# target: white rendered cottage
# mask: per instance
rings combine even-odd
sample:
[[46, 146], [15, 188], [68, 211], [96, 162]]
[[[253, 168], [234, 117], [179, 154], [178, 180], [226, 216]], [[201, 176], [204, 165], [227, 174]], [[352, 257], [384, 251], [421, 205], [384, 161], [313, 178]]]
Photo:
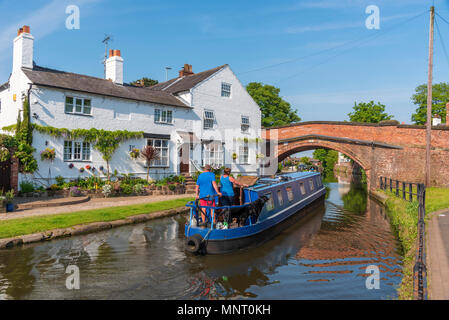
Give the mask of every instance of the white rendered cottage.
[[[30, 105], [31, 122], [38, 125], [72, 130], [96, 128], [110, 131], [123, 130], [144, 132], [144, 138], [124, 141], [116, 151], [110, 163], [111, 171], [117, 170], [121, 174], [130, 173], [144, 177], [146, 173], [146, 162], [129, 158], [129, 151], [134, 148], [142, 149], [146, 145], [151, 145], [160, 150], [161, 158], [150, 164], [150, 175], [154, 180], [170, 174], [193, 173], [206, 163], [216, 166], [230, 166], [235, 174], [257, 174], [258, 170], [256, 155], [259, 151], [258, 143], [261, 127], [261, 111], [227, 64], [210, 70], [194, 74], [190, 65], [184, 65], [177, 78], [148, 88], [129, 85], [123, 82], [123, 59], [119, 50], [111, 50], [106, 63], [105, 79], [50, 69], [38, 66], [33, 62], [33, 37], [28, 26], [23, 26], [14, 40], [12, 73], [7, 83], [0, 86], [0, 128], [16, 124], [18, 114], [23, 107], [23, 99], [28, 96]], [[97, 169], [107, 166], [101, 155], [91, 144], [81, 140], [72, 140], [62, 137], [53, 137], [33, 130], [33, 146], [36, 150], [34, 155], [38, 162], [38, 169], [32, 177], [51, 184], [57, 175], [68, 179], [93, 174], [88, 169], [81, 173], [79, 168], [88, 166], [97, 168], [96, 174], [102, 173]], [[55, 148], [56, 158], [51, 162], [41, 160], [40, 153], [46, 148]]]

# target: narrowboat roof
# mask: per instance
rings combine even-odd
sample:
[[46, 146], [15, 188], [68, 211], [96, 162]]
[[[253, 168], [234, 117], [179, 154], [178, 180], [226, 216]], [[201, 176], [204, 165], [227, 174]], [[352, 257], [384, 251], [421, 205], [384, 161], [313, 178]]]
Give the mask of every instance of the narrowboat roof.
[[296, 172], [292, 173], [289, 173], [277, 175], [275, 178], [262, 178], [253, 186], [246, 189], [259, 192], [273, 187], [274, 185], [278, 186], [289, 182], [293, 180], [300, 180], [309, 177], [320, 175], [320, 173], [316, 172]]

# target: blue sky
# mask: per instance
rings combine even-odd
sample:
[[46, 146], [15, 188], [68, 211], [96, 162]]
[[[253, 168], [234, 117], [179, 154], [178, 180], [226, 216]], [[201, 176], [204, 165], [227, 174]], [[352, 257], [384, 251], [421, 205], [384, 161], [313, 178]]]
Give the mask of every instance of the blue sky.
[[[0, 1], [0, 83], [6, 82], [11, 69], [12, 53], [12, 41], [19, 27], [30, 24], [35, 40], [35, 60], [38, 65], [79, 73], [103, 77], [103, 68], [101, 62], [105, 49], [101, 41], [106, 33], [113, 36], [112, 49], [120, 49], [125, 60], [125, 83], [145, 76], [164, 81], [166, 65], [172, 67], [169, 77], [175, 77], [183, 63], [193, 64], [193, 71], [197, 72], [228, 63], [243, 83], [257, 81], [278, 86], [283, 97], [290, 102], [304, 121], [319, 120], [347, 120], [355, 101], [379, 101], [387, 106], [387, 111], [401, 122], [410, 123], [411, 114], [416, 108], [410, 100], [416, 86], [427, 81], [429, 7], [435, 2], [436, 11], [449, 22], [449, 0], [443, 0], [368, 0], [297, 0], [269, 1], [263, 0], [229, 1], [174, 1], [57, 0]], [[449, 61], [445, 56], [439, 34], [435, 31], [435, 55], [434, 82], [448, 81]], [[80, 30], [67, 30], [65, 7], [74, 3], [80, 7], [81, 26]], [[368, 30], [365, 26], [366, 15], [365, 10], [368, 5], [377, 5], [380, 10], [380, 30]], [[449, 24], [437, 19], [441, 33], [449, 51]]]

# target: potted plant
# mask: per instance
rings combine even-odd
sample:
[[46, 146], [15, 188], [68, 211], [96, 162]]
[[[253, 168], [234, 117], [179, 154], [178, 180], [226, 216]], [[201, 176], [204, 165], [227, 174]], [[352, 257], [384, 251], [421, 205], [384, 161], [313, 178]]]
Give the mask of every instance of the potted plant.
[[40, 157], [41, 155], [41, 160], [46, 161], [53, 161], [55, 158], [55, 149], [53, 148], [47, 148], [42, 151], [41, 152]]
[[232, 159], [235, 161], [237, 158], [237, 153], [233, 153], [232, 155]]
[[6, 211], [9, 212], [13, 212], [14, 210], [14, 206], [12, 202], [13, 202], [14, 196], [14, 191], [12, 188], [11, 190], [5, 193]]

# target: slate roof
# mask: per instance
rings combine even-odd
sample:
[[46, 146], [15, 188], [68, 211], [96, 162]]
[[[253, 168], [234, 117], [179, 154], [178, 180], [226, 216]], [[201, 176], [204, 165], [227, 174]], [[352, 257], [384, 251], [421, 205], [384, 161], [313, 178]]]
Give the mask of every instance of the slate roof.
[[51, 69], [38, 66], [34, 66], [33, 69], [22, 68], [23, 71], [33, 84], [50, 87], [102, 95], [133, 100], [153, 103], [178, 107], [191, 108], [174, 96], [171, 91], [149, 90], [149, 88], [138, 87], [126, 84], [122, 85], [115, 84], [111, 81], [99, 78], [78, 74]]
[[227, 66], [227, 64], [208, 70], [180, 78], [175, 78], [162, 83], [157, 84], [148, 88], [149, 90], [168, 92], [174, 94], [184, 91], [189, 90], [215, 73]]

